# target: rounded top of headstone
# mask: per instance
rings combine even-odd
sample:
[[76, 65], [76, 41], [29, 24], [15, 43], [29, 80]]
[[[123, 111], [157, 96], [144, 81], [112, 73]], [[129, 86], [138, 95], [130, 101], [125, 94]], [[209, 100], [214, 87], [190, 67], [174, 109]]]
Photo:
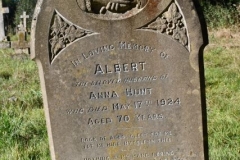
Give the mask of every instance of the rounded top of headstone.
[[110, 20], [119, 19], [123, 19], [128, 18], [140, 12], [146, 5], [148, 1], [149, 0], [77, 0], [78, 5], [80, 8], [82, 10], [87, 13], [91, 16], [95, 18], [102, 19]]

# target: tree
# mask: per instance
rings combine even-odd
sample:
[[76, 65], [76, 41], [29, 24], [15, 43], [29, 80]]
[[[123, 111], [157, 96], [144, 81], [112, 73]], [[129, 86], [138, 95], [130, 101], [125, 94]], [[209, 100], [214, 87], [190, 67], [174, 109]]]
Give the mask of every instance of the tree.
[[31, 22], [37, 0], [3, 0], [3, 6], [5, 7], [9, 7], [10, 12], [9, 14], [5, 14], [5, 23], [7, 27], [8, 25], [8, 33], [13, 33], [15, 28], [20, 24], [20, 16], [22, 15], [24, 11], [29, 15], [29, 19], [27, 19], [27, 28], [30, 28], [31, 24]]
[[13, 22], [14, 20], [16, 8], [16, 1], [14, 0], [5, 0], [1, 1], [3, 2], [3, 7], [7, 7], [9, 8], [9, 12], [8, 14], [4, 14], [4, 23], [7, 28], [8, 32], [13, 32], [14, 24]]

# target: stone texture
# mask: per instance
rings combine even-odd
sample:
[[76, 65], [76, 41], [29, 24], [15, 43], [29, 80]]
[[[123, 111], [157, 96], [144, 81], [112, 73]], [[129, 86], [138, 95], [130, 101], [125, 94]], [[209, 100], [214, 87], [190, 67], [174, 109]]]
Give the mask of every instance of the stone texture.
[[10, 48], [10, 42], [0, 42], [0, 48], [4, 49], [5, 48]]
[[18, 31], [18, 41], [17, 42], [13, 41], [11, 43], [11, 47], [14, 48], [20, 49], [29, 48], [29, 44], [28, 43], [25, 39], [26, 35], [24, 34], [27, 34], [23, 31]]
[[202, 28], [194, 3], [190, 0], [175, 1], [167, 0], [124, 0], [120, 1], [102, 0], [68, 0], [40, 0], [37, 5], [32, 25], [31, 44], [31, 56], [38, 64], [40, 76], [52, 158], [54, 160], [149, 160], [203, 160], [208, 159], [204, 141], [205, 131], [205, 105], [202, 78], [203, 65], [202, 58], [202, 50], [207, 41], [204, 41]]

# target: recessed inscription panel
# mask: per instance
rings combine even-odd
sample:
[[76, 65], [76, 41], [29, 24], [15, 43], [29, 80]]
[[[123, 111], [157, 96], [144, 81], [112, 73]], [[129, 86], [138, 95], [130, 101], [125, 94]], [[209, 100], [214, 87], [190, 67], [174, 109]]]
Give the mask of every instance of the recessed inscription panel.
[[[64, 140], [55, 144], [56, 148], [62, 153], [65, 149], [64, 145], [73, 146], [69, 153], [79, 152], [83, 160], [93, 160], [101, 157], [103, 159], [127, 159], [131, 160], [136, 159], [188, 159], [191, 148], [187, 151], [182, 148], [187, 146], [180, 140], [185, 131], [184, 124], [187, 120], [184, 114], [194, 105], [188, 102], [188, 98], [197, 98], [192, 94], [191, 81], [193, 70], [187, 62], [189, 58], [189, 52], [180, 44], [176, 44], [171, 50], [165, 45], [173, 40], [163, 37], [164, 41], [153, 43], [148, 43], [143, 39], [136, 35], [135, 40], [123, 39], [114, 38], [114, 41], [111, 40], [84, 48], [88, 41], [82, 41], [67, 48], [63, 54], [59, 55], [51, 67], [56, 71], [55, 75], [62, 75], [61, 80], [51, 84], [51, 88], [56, 88], [48, 92], [57, 92], [58, 96], [54, 97], [53, 104], [59, 104], [50, 111], [55, 118], [58, 117], [59, 121], [73, 130], [69, 133], [65, 133], [65, 128], [59, 129], [59, 124], [53, 125], [53, 132], [58, 129], [57, 139]], [[61, 102], [61, 97], [65, 97], [65, 103]], [[67, 90], [62, 92], [63, 87]], [[140, 32], [137, 34], [142, 34], [145, 32]], [[69, 58], [61, 58], [64, 56]]]

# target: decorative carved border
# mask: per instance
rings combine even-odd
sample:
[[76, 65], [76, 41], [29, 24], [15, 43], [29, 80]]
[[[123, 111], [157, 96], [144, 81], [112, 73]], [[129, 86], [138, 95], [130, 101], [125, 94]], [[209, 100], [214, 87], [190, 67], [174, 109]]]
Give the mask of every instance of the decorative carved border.
[[148, 24], [138, 29], [147, 30], [151, 30], [156, 31], [159, 33], [167, 35], [173, 39], [177, 41], [183, 45], [183, 46], [189, 50], [190, 50], [189, 44], [189, 40], [187, 31], [186, 24], [185, 20], [176, 2], [172, 2], [165, 12], [158, 16], [158, 17]]
[[66, 48], [74, 42], [79, 39], [85, 37], [89, 35], [94, 34], [94, 32], [89, 31], [82, 28], [70, 22], [65, 18], [58, 12], [57, 13], [56, 9], [53, 15], [51, 25], [49, 33], [49, 49], [50, 63], [52, 63], [54, 59], [62, 50]]

